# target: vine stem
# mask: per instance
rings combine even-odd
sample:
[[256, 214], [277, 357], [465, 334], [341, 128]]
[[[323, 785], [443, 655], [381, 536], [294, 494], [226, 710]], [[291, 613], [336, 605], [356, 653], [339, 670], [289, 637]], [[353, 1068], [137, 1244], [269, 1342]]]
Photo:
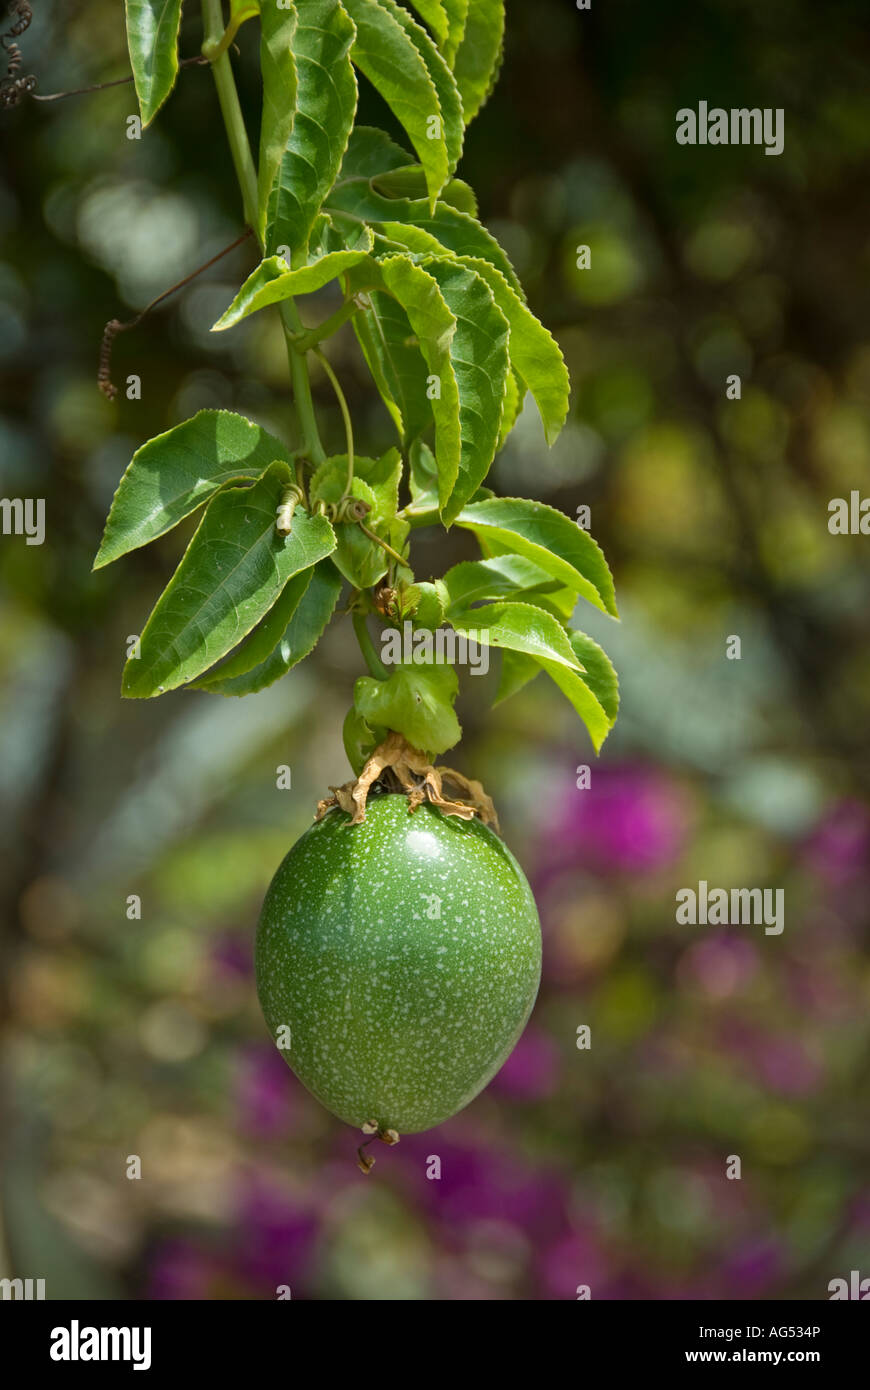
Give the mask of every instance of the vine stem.
[[354, 441], [351, 417], [346, 398], [334, 370], [323, 352], [318, 348], [313, 348], [314, 354], [320, 362], [323, 369], [330, 381], [342, 414], [346, 436], [347, 460], [347, 476], [343, 500], [351, 495], [354, 477]]
[[389, 674], [377, 653], [368, 628], [365, 615], [361, 612], [357, 611], [352, 613], [352, 622], [359, 645], [371, 675], [376, 679], [385, 680], [389, 679]]
[[[246, 221], [255, 233], [263, 250], [263, 242], [259, 224], [259, 203], [258, 180], [228, 52], [221, 52], [211, 63], [221, 110], [235, 170], [242, 196]], [[293, 349], [293, 339], [303, 332], [303, 326], [294, 302], [286, 301], [280, 311], [287, 343], [290, 372], [306, 454], [314, 464], [323, 462], [326, 456], [320, 437], [315, 415], [309, 375], [304, 355]], [[202, 0], [204, 35], [204, 48], [213, 52], [219, 45], [225, 31], [222, 0]]]

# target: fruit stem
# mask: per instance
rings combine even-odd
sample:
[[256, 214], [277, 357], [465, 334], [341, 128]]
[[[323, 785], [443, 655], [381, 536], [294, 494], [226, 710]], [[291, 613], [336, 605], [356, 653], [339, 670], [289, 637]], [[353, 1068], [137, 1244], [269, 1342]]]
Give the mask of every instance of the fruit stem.
[[360, 611], [355, 611], [352, 615], [353, 626], [362, 653], [369, 671], [374, 678], [381, 680], [389, 679], [389, 674], [377, 653], [368, 628], [365, 614]]

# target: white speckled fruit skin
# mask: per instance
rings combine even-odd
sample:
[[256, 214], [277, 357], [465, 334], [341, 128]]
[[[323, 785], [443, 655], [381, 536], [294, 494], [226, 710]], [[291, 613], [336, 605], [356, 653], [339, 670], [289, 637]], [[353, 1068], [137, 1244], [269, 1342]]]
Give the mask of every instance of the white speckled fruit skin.
[[[307, 831], [286, 855], [267, 892], [256, 937], [256, 970], [260, 1002], [274, 1039], [287, 1024], [292, 1044], [281, 1052], [300, 1080], [330, 1112], [357, 1128], [370, 1121], [403, 1134], [426, 1130], [455, 1114], [482, 1090], [505, 1061], [523, 1031], [537, 996], [541, 966], [540, 924], [532, 893], [521, 869], [505, 844], [479, 821], [464, 822], [425, 804], [409, 816], [405, 796], [389, 793], [369, 799], [365, 823], [351, 828], [345, 814], [334, 810]], [[440, 898], [440, 919], [430, 917], [431, 894]]]

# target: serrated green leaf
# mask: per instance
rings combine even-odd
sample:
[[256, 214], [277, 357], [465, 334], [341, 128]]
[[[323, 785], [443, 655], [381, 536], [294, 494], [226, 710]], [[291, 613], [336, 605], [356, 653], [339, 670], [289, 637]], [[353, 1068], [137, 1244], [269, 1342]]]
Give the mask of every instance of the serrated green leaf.
[[454, 173], [462, 154], [465, 127], [462, 102], [454, 76], [438, 49], [424, 29], [413, 20], [403, 8], [389, 0], [379, 0], [383, 4], [387, 4], [408, 35], [420, 51], [438, 98], [443, 134], [447, 152], [449, 174]]
[[469, 0], [468, 12], [462, 40], [453, 63], [454, 74], [461, 94], [466, 126], [476, 116], [492, 92], [498, 77], [502, 59], [505, 23], [504, 0]]
[[432, 259], [424, 263], [424, 268], [436, 281], [444, 301], [456, 320], [456, 328], [450, 344], [450, 357], [459, 392], [461, 447], [460, 463], [456, 481], [446, 503], [442, 502], [442, 517], [447, 526], [453, 521], [484, 480], [494, 459], [499, 433], [506, 378], [509, 369], [507, 320], [497, 307], [485, 282], [477, 275], [449, 259]]
[[457, 518], [457, 524], [472, 530], [483, 540], [490, 539], [514, 553], [524, 555], [602, 611], [618, 618], [611, 573], [601, 549], [589, 535], [562, 513], [542, 503], [520, 499], [493, 498], [482, 502], [469, 504]]
[[[408, 28], [414, 22], [391, 0], [347, 0], [347, 8], [356, 26], [357, 32], [352, 51], [353, 60], [378, 91], [405, 129], [425, 171], [430, 200], [432, 204], [452, 173], [445, 123], [437, 91], [419, 44]], [[441, 121], [441, 131], [433, 136], [433, 117]], [[427, 41], [428, 37], [419, 26], [414, 26]]]
[[521, 556], [508, 554], [487, 560], [462, 562], [452, 567], [444, 574], [442, 582], [448, 597], [448, 611], [469, 609], [472, 604], [510, 596], [520, 597], [517, 591], [523, 591], [522, 596], [532, 591], [545, 593], [559, 590], [558, 582], [537, 565]]
[[443, 0], [411, 0], [413, 7], [430, 29], [439, 47], [443, 47], [448, 35], [449, 24]]
[[502, 656], [499, 683], [493, 704], [494, 708], [523, 688], [542, 673], [542, 668], [536, 659], [524, 653], [504, 649]]
[[296, 4], [280, 9], [274, 4], [265, 4], [261, 12], [261, 37], [260, 50], [263, 96], [258, 174], [258, 235], [264, 245], [270, 195], [293, 129], [297, 99], [297, 66], [293, 50], [298, 18]]
[[428, 369], [407, 316], [399, 303], [387, 293], [372, 292], [369, 296], [370, 307], [353, 317], [353, 326], [375, 384], [395, 425], [400, 440], [405, 448], [433, 423], [433, 414], [427, 395]]
[[540, 664], [562, 692], [569, 700], [589, 731], [596, 753], [599, 751], [611, 728], [613, 721], [608, 716], [587, 681], [587, 677], [549, 660], [540, 660]]
[[429, 446], [424, 441], [416, 440], [409, 449], [409, 485], [411, 500], [400, 513], [413, 527], [434, 524], [440, 520], [437, 463]]
[[281, 442], [258, 425], [232, 412], [206, 410], [143, 445], [134, 455], [115, 493], [94, 569], [101, 568], [126, 553], [146, 544], [167, 532], [229, 482], [259, 477], [270, 464], [278, 459], [289, 463], [292, 457]]
[[272, 609], [254, 629], [238, 651], [212, 674], [207, 673], [195, 686], [227, 697], [239, 697], [259, 691], [274, 683], [311, 653], [330, 621], [341, 590], [341, 577], [330, 560], [324, 560], [290, 580]]
[[281, 538], [275, 530], [275, 513], [283, 489], [293, 478], [288, 464], [276, 461], [252, 487], [245, 489], [228, 488], [217, 495], [207, 510], [179, 566], [153, 610], [140, 638], [140, 656], [129, 659], [124, 670], [122, 693], [129, 698], [149, 698], [194, 680], [237, 645], [271, 608], [292, 576], [333, 552], [337, 540], [326, 518], [311, 517], [297, 509], [291, 535]]
[[448, 20], [448, 35], [443, 48], [445, 59], [450, 67], [454, 69], [457, 54], [464, 38], [468, 17], [470, 0], [444, 0], [444, 6]]
[[506, 387], [498, 447], [500, 453], [519, 417], [525, 399], [526, 391], [525, 384], [520, 381], [517, 373], [513, 366]]
[[457, 632], [491, 646], [513, 650], [575, 670], [579, 664], [564, 629], [555, 618], [538, 607], [527, 603], [502, 601], [463, 611], [451, 610], [447, 619]]
[[292, 128], [268, 195], [266, 245], [269, 252], [287, 244], [294, 262], [307, 246], [312, 226], [338, 173], [353, 125], [357, 101], [357, 86], [350, 55], [357, 33], [345, 7], [337, 0], [307, 0], [298, 7], [298, 19], [293, 44], [297, 76], [297, 88]]
[[182, 0], [126, 0], [126, 22], [128, 46], [143, 127], [149, 125], [172, 90], [178, 73], [178, 39], [181, 15]]
[[510, 330], [509, 350], [512, 363], [522, 380], [531, 392], [540, 412], [548, 444], [552, 445], [564, 426], [569, 406], [570, 381], [562, 353], [553, 337], [534, 315], [523, 300], [516, 294], [503, 275], [490, 261], [481, 258], [462, 256], [460, 262], [477, 273], [487, 284], [497, 305], [507, 320]]
[[620, 704], [618, 676], [611, 661], [600, 645], [584, 633], [575, 630], [568, 633], [571, 646], [578, 660], [584, 669], [583, 681], [590, 689], [612, 724], [616, 721]]
[[292, 298], [316, 292], [348, 270], [366, 259], [368, 248], [331, 252], [310, 264], [291, 271], [283, 258], [276, 256], [266, 258], [247, 279], [232, 302], [213, 326], [212, 331], [223, 331], [232, 327], [252, 313]]
[[413, 747], [430, 754], [439, 754], [454, 746], [461, 739], [461, 729], [453, 708], [458, 688], [458, 678], [455, 669], [448, 665], [406, 666], [395, 667], [386, 681], [363, 676], [355, 684], [355, 706], [358, 712], [369, 724], [401, 733]]
[[348, 281], [351, 292], [382, 287], [397, 300], [406, 314], [429, 372], [427, 395], [436, 427], [435, 453], [439, 478], [439, 496], [442, 507], [446, 505], [455, 488], [462, 460], [462, 442], [460, 424], [460, 396], [451, 354], [452, 341], [457, 329], [457, 321], [444, 299], [437, 278], [406, 256], [396, 255], [377, 263], [369, 262], [350, 271]]
[[[401, 190], [413, 176], [413, 166], [408, 165], [408, 156], [382, 133], [363, 128], [354, 132], [339, 176], [327, 199], [328, 209], [372, 223], [413, 225], [432, 236], [443, 248], [457, 256], [471, 256], [487, 260], [499, 270], [517, 295], [524, 301], [524, 292], [509, 258], [496, 240], [471, 212], [450, 204], [442, 197], [432, 210], [427, 200], [390, 195], [390, 190]], [[461, 181], [453, 181], [445, 191], [449, 194], [459, 190]]]

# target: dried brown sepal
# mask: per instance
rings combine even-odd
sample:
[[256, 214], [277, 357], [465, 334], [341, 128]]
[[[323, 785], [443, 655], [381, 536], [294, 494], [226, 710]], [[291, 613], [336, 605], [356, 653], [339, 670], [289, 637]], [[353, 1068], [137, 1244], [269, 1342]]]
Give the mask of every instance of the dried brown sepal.
[[[331, 796], [318, 802], [315, 820], [320, 821], [329, 810], [338, 807], [351, 816], [351, 825], [364, 822], [368, 795], [372, 787], [379, 783], [387, 790], [404, 793], [408, 799], [409, 813], [413, 813], [425, 800], [447, 813], [469, 821], [476, 816], [499, 833], [498, 818], [492, 801], [480, 783], [450, 769], [436, 768], [429, 763], [426, 755], [411, 746], [400, 734], [392, 732], [374, 752], [356, 780], [339, 787], [330, 787]], [[448, 797], [443, 790], [446, 781], [461, 793], [458, 797]]]
[[390, 1146], [400, 1143], [400, 1137], [397, 1131], [393, 1129], [386, 1129], [384, 1130], [379, 1130], [377, 1134], [378, 1139]]
[[363, 1173], [367, 1175], [371, 1170], [375, 1164], [375, 1160], [373, 1156], [369, 1155], [365, 1152], [362, 1146], [357, 1151], [357, 1165]]

